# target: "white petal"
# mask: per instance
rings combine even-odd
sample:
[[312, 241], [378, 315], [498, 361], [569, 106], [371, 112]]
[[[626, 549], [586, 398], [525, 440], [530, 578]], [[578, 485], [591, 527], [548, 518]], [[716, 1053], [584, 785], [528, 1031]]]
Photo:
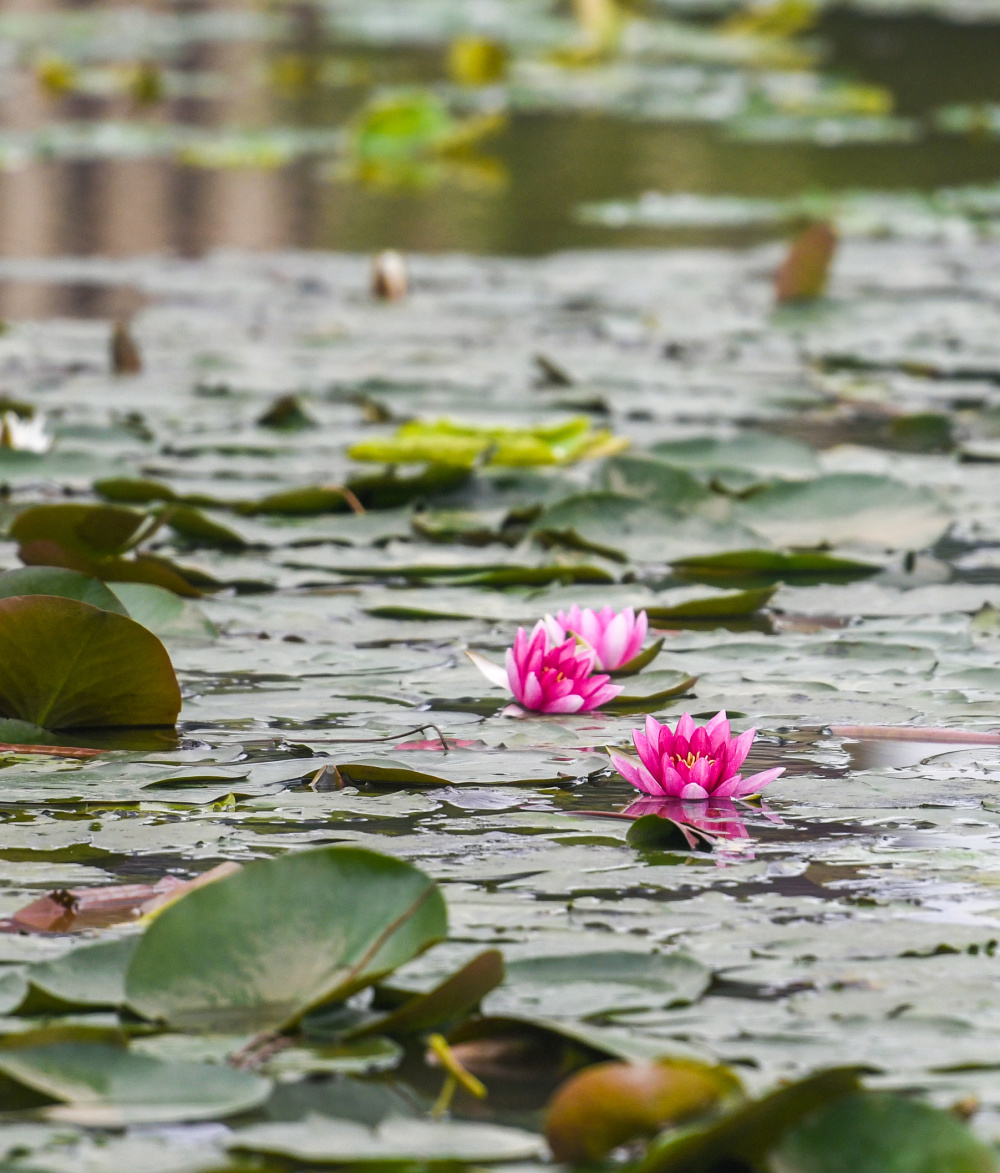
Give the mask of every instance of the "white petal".
[[465, 654], [473, 664], [491, 683], [500, 687], [506, 691], [510, 691], [507, 672], [505, 668], [472, 651], [466, 650]]

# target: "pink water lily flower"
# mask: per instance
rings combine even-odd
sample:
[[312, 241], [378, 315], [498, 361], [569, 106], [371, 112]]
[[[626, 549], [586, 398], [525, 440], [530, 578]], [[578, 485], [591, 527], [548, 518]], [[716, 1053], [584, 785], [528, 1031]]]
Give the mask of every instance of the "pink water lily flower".
[[561, 643], [569, 635], [576, 636], [593, 650], [597, 668], [607, 671], [614, 671], [635, 657], [640, 651], [648, 630], [648, 619], [644, 610], [637, 617], [632, 607], [616, 613], [609, 605], [596, 612], [589, 608], [582, 609], [575, 603], [568, 612], [559, 611], [554, 617], [547, 615], [544, 620], [553, 644]]
[[483, 674], [495, 684], [509, 687], [515, 698], [524, 708], [544, 713], [573, 713], [590, 711], [611, 700], [622, 691], [621, 686], [613, 685], [607, 675], [593, 675], [595, 660], [592, 650], [580, 647], [572, 637], [552, 647], [546, 625], [540, 621], [528, 636], [524, 628], [518, 628], [513, 647], [506, 652], [506, 670], [473, 653], [466, 653]]
[[756, 732], [753, 728], [734, 738], [725, 711], [720, 711], [706, 726], [696, 726], [689, 713], [682, 716], [673, 732], [650, 716], [646, 718], [645, 733], [634, 729], [632, 736], [640, 761], [609, 751], [614, 766], [623, 777], [645, 794], [695, 800], [747, 797], [760, 791], [784, 772], [784, 766], [761, 772], [744, 779], [739, 771], [752, 745]]

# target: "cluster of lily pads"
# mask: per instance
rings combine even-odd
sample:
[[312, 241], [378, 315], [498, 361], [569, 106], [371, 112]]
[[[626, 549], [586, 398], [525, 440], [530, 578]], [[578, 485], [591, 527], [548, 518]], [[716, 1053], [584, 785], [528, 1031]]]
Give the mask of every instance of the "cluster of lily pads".
[[[630, 1047], [615, 1032], [512, 1009], [576, 986], [592, 988], [601, 1005], [603, 985], [635, 984], [654, 1002], [675, 1004], [698, 994], [705, 980], [698, 964], [680, 952], [537, 956], [507, 964], [496, 948], [480, 952], [441, 976], [416, 959], [447, 935], [447, 908], [439, 886], [413, 865], [370, 851], [336, 845], [222, 869], [117, 913], [121, 925], [98, 943], [82, 943], [57, 959], [7, 971], [0, 992], [4, 1012], [0, 1072], [5, 1111], [32, 1143], [32, 1169], [59, 1168], [57, 1152], [87, 1147], [79, 1128], [116, 1131], [128, 1126], [229, 1119], [232, 1126], [191, 1149], [197, 1168], [242, 1168], [250, 1155], [294, 1162], [295, 1166], [520, 1163], [629, 1168], [639, 1173], [706, 1173], [724, 1166], [797, 1173], [893, 1168], [941, 1173], [990, 1173], [996, 1158], [954, 1115], [902, 1096], [865, 1089], [858, 1068], [825, 1070], [757, 1097], [747, 1094], [736, 1071], [680, 1048], [674, 1053]], [[423, 1118], [402, 1100], [371, 1127], [316, 1113], [303, 1123], [254, 1122], [254, 1113], [289, 1075], [378, 1075], [392, 1070], [421, 1097], [438, 1089], [434, 1113]], [[470, 1120], [477, 1102], [509, 1099], [514, 1088], [529, 1111], [521, 1128]], [[106, 1140], [105, 1170], [153, 1156], [139, 1140]], [[21, 915], [22, 932], [41, 911], [29, 907]]]

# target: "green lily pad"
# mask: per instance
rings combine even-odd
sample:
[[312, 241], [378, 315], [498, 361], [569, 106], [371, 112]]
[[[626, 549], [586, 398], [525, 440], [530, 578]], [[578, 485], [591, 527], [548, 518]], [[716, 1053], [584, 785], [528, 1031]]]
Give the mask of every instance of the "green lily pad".
[[387, 1014], [350, 1032], [347, 1037], [351, 1038], [372, 1035], [405, 1036], [443, 1028], [459, 1020], [477, 1007], [485, 996], [504, 980], [504, 955], [492, 948], [480, 954], [425, 994], [417, 994], [380, 987], [376, 992], [380, 1006], [396, 1004]]
[[183, 598], [161, 587], [145, 583], [124, 583], [116, 582], [110, 590], [125, 607], [130, 617], [162, 639], [178, 638], [199, 639], [215, 639], [218, 635], [218, 630], [198, 604], [192, 600]]
[[129, 1124], [214, 1119], [247, 1111], [261, 1104], [271, 1093], [271, 1081], [218, 1063], [169, 1063], [110, 1045], [65, 1042], [39, 1046], [9, 1046], [0, 1048], [0, 1074], [55, 1103], [42, 1111], [49, 1119], [92, 1127], [119, 1128]]
[[636, 1166], [637, 1173], [703, 1173], [717, 1165], [730, 1164], [761, 1168], [767, 1155], [786, 1132], [815, 1110], [850, 1095], [858, 1089], [858, 1072], [852, 1068], [833, 1068], [808, 1077], [737, 1108], [706, 1128], [694, 1128], [676, 1133], [668, 1133], [650, 1147], [646, 1155]]
[[857, 560], [836, 557], [817, 551], [794, 553], [765, 550], [739, 550], [720, 554], [692, 557], [676, 560], [670, 566], [677, 577], [687, 581], [726, 586], [757, 587], [784, 581], [799, 586], [853, 581], [878, 573], [882, 567]]
[[936, 493], [929, 488], [908, 486], [886, 477], [863, 474], [835, 474], [807, 482], [774, 485], [736, 505], [736, 517], [778, 545], [788, 546], [857, 543], [892, 549], [920, 550], [936, 541], [948, 527], [949, 515]]
[[180, 691], [168, 654], [156, 636], [130, 618], [74, 600], [43, 596], [23, 596], [0, 600], [0, 715], [32, 723], [47, 729], [174, 725], [181, 706]]
[[113, 477], [95, 481], [93, 485], [94, 492], [106, 500], [116, 504], [133, 505], [147, 504], [160, 501], [173, 501], [177, 495], [171, 487], [161, 482], [145, 478]]
[[776, 479], [787, 480], [809, 479], [820, 472], [818, 459], [809, 447], [796, 441], [763, 433], [747, 432], [728, 440], [705, 438], [659, 443], [650, 449], [658, 460], [709, 479], [726, 478], [736, 471], [748, 474], [758, 480]]
[[124, 979], [128, 964], [139, 937], [126, 937], [79, 946], [58, 959], [33, 965], [27, 972], [28, 987], [24, 998], [15, 1012], [20, 1015], [67, 1014], [82, 1010], [112, 1009], [121, 1006], [125, 1001]]
[[200, 510], [188, 505], [171, 505], [162, 512], [162, 520], [176, 533], [196, 544], [225, 549], [237, 550], [245, 548], [247, 543], [243, 537], [231, 529], [213, 520]]
[[516, 1129], [479, 1122], [439, 1121], [399, 1118], [386, 1119], [373, 1130], [354, 1122], [311, 1115], [301, 1122], [262, 1124], [238, 1131], [229, 1143], [230, 1150], [278, 1156], [309, 1164], [421, 1163], [429, 1165], [461, 1163], [489, 1164], [501, 1162], [541, 1159], [547, 1149], [541, 1136]]
[[690, 621], [701, 622], [748, 617], [766, 607], [775, 593], [776, 587], [772, 586], [692, 600], [669, 607], [646, 607], [647, 617], [653, 625], [674, 624], [681, 626]]
[[613, 713], [655, 712], [666, 700], [683, 695], [693, 688], [697, 678], [673, 671], [667, 670], [644, 673], [629, 680], [623, 692], [602, 706], [602, 710]]
[[487, 1014], [506, 1014], [537, 1015], [544, 1018], [599, 1018], [607, 1013], [684, 1005], [698, 1000], [707, 988], [711, 978], [711, 971], [684, 953], [648, 953], [607, 950], [609, 951], [537, 957], [508, 961], [504, 984], [488, 996], [484, 1008]]
[[801, 1121], [787, 1134], [769, 1160], [774, 1173], [996, 1173], [998, 1156], [951, 1113], [893, 1094], [867, 1092], [842, 1098]]
[[356, 848], [328, 847], [249, 864], [238, 873], [192, 892], [160, 914], [143, 935], [125, 977], [129, 1005], [143, 1017], [166, 1022], [174, 1028], [202, 1030], [270, 1030], [293, 1026], [309, 1011], [371, 985], [442, 937], [447, 929], [445, 903], [435, 884], [419, 870], [399, 860]]
[[109, 588], [99, 580], [66, 568], [25, 566], [0, 573], [0, 599], [22, 595], [47, 595], [78, 600], [107, 611], [128, 614], [127, 609]]

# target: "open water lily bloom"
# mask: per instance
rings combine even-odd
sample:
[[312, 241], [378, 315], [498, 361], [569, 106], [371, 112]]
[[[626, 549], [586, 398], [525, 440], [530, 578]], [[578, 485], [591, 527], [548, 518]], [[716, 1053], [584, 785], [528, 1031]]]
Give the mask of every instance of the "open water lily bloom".
[[685, 712], [673, 732], [650, 716], [646, 718], [645, 731], [633, 730], [632, 738], [640, 760], [635, 760], [613, 751], [609, 751], [614, 766], [631, 784], [647, 795], [673, 797], [689, 800], [705, 800], [711, 798], [743, 798], [757, 793], [784, 772], [784, 767], [775, 768], [743, 778], [739, 771], [755, 738], [756, 729], [751, 729], [736, 737], [732, 736], [726, 712], [722, 710], [704, 726], [696, 726], [691, 716]]
[[608, 605], [597, 611], [574, 604], [568, 612], [560, 611], [554, 616], [546, 616], [544, 621], [553, 644], [560, 644], [570, 635], [575, 636], [593, 650], [596, 668], [605, 671], [614, 671], [634, 658], [640, 651], [648, 630], [648, 620], [645, 611], [641, 611], [637, 617], [632, 607], [616, 612]]
[[611, 700], [622, 691], [621, 686], [613, 685], [607, 675], [593, 673], [595, 659], [593, 651], [579, 646], [572, 637], [553, 647], [550, 642], [549, 631], [541, 620], [528, 636], [524, 628], [518, 628], [513, 647], [506, 652], [506, 670], [480, 656], [468, 653], [473, 662], [493, 683], [509, 687], [515, 698], [524, 708], [543, 713], [573, 713], [590, 711]]

